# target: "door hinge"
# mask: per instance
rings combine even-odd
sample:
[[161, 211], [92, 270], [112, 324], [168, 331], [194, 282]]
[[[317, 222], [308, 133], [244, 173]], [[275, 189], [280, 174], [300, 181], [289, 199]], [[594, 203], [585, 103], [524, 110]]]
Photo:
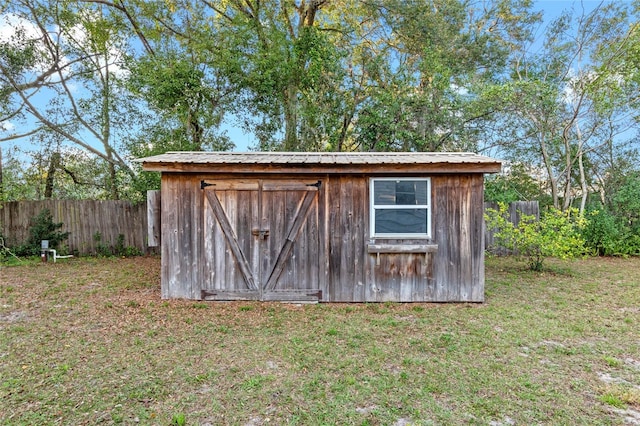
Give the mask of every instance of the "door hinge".
[[310, 184], [305, 185], [308, 186], [312, 186], [317, 188], [320, 189], [321, 185], [321, 181], [317, 181], [316, 183]]
[[215, 186], [215, 184], [208, 183], [203, 180], [202, 180], [200, 185], [201, 189], [203, 189], [210, 186]]

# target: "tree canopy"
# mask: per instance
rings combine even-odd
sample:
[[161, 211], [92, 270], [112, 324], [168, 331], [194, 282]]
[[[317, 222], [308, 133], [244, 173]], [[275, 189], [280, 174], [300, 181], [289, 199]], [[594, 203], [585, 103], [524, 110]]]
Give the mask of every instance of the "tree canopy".
[[[229, 150], [235, 146], [227, 131], [233, 126], [249, 134], [257, 150], [318, 151], [473, 151], [508, 159], [521, 176], [515, 194], [533, 186], [560, 210], [576, 204], [584, 212], [591, 197], [606, 203], [616, 199], [617, 184], [638, 169], [623, 166], [634, 162], [638, 141], [640, 45], [639, 2], [604, 2], [587, 11], [577, 2], [555, 19], [543, 21], [543, 14], [531, 0], [292, 0], [162, 0], [18, 0], [6, 3], [0, 11], [0, 150], [6, 147], [0, 175], [0, 200], [21, 197], [64, 197], [135, 198], [158, 181], [138, 171], [131, 158], [174, 150]], [[28, 141], [28, 155], [9, 150], [6, 142]], [[39, 189], [19, 190], [20, 181], [38, 181]], [[510, 185], [514, 178], [502, 177], [498, 185]], [[26, 161], [29, 173], [19, 173]]]

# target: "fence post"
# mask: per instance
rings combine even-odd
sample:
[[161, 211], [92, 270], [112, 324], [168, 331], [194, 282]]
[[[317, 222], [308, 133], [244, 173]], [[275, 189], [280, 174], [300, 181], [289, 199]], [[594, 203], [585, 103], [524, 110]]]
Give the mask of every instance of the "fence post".
[[152, 191], [147, 191], [147, 216], [148, 238], [148, 247], [157, 247], [161, 245], [161, 191], [157, 190]]

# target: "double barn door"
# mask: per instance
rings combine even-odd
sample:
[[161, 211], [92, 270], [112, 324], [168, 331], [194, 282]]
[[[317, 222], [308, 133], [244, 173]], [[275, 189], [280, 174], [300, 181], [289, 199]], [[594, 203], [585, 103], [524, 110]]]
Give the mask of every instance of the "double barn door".
[[202, 299], [211, 300], [318, 300], [322, 298], [319, 283], [319, 190], [321, 185], [319, 181], [283, 181], [267, 180], [245, 181], [206, 180], [201, 183], [204, 194], [204, 255]]

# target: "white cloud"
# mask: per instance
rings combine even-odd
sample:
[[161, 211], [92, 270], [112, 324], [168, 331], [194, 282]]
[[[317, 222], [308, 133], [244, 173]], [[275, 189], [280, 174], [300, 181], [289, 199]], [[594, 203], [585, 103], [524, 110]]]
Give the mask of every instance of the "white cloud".
[[18, 49], [23, 49], [29, 46], [34, 46], [38, 54], [35, 61], [26, 70], [37, 74], [41, 73], [49, 68], [52, 60], [49, 53], [45, 47], [43, 40], [46, 37], [55, 38], [55, 33], [43, 33], [41, 29], [34, 23], [24, 18], [12, 13], [7, 13], [0, 16], [0, 42]]
[[8, 121], [2, 121], [4, 122], [0, 122], [0, 130], [6, 132], [13, 132], [15, 129], [15, 125], [12, 123]]
[[24, 40], [35, 40], [41, 38], [41, 33], [39, 29], [36, 25], [29, 21], [12, 13], [8, 13], [0, 16], [0, 42], [12, 44], [17, 44]]

